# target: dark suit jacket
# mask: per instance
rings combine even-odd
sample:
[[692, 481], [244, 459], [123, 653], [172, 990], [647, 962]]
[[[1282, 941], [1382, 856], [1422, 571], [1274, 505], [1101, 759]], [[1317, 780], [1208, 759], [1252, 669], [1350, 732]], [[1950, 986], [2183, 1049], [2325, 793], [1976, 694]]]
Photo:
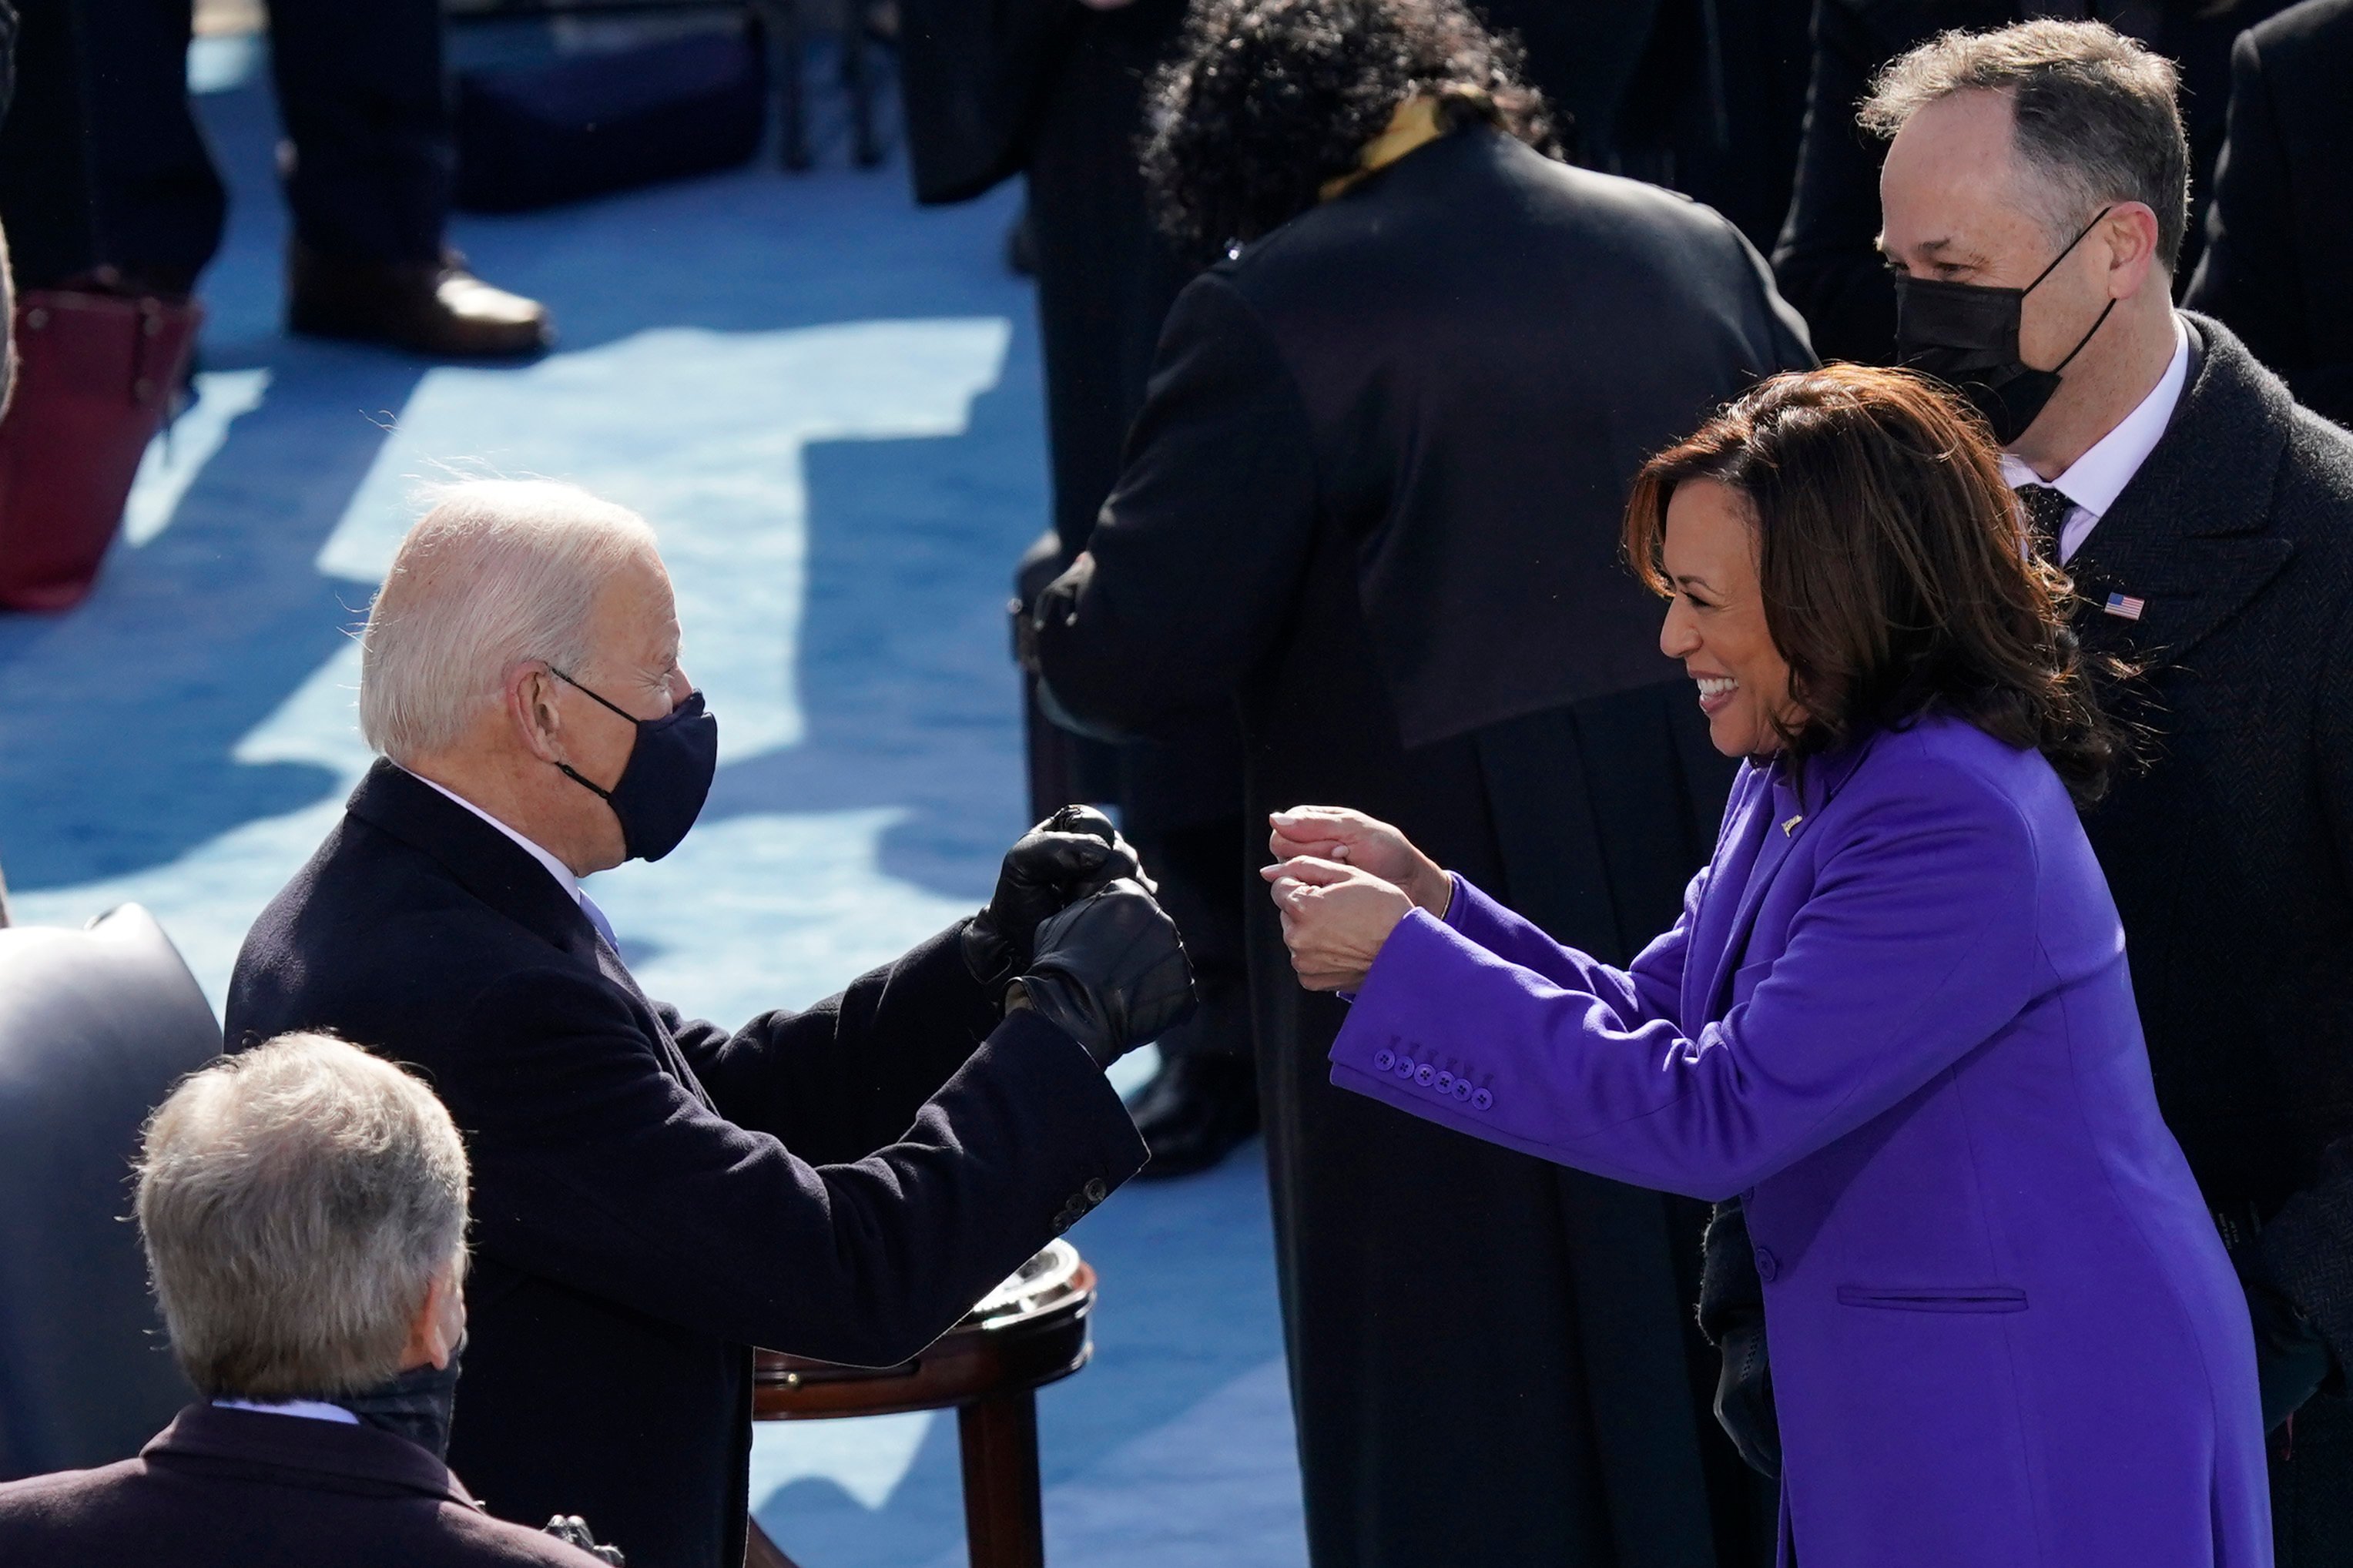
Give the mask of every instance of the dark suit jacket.
[[[1773, 262], [1782, 290], [1811, 326], [1815, 348], [1824, 359], [1888, 364], [1894, 357], [1894, 306], [1889, 274], [1873, 245], [1880, 224], [1877, 179], [1885, 147], [1855, 126], [1855, 111], [1874, 73], [1893, 58], [1946, 28], [1989, 29], [2031, 16], [2090, 16], [2108, 21], [2174, 59], [2181, 71], [2181, 110], [2191, 150], [2191, 200], [2202, 205], [2223, 135], [2230, 48], [2237, 31], [2279, 9], [2283, 0], [2095, 0], [2073, 5], [2052, 0], [1815, 0], [1813, 64], [1794, 192]], [[2197, 262], [2200, 235], [2194, 211], [2176, 279], [2187, 279]]]
[[2185, 300], [2189, 307], [2223, 320], [2257, 356], [2286, 380], [2301, 402], [2343, 425], [2353, 421], [2353, 0], [2306, 0], [2240, 36], [2232, 51], [2228, 135], [2215, 174], [2206, 221], [2207, 246]]
[[188, 1406], [135, 1458], [95, 1469], [59, 1472], [0, 1486], [0, 1562], [35, 1568], [594, 1568], [596, 1560], [537, 1531], [491, 1518], [427, 1449], [382, 1429], [199, 1405]]
[[964, 968], [953, 929], [804, 1013], [766, 1014], [733, 1034], [646, 998], [571, 898], [511, 839], [407, 773], [380, 763], [353, 793], [345, 818], [249, 932], [232, 982], [226, 1026], [234, 1049], [290, 1029], [325, 1028], [425, 1070], [467, 1137], [473, 1164], [476, 1251], [451, 1458], [499, 1514], [525, 1522], [581, 1511], [639, 1568], [733, 1568], [744, 1550], [751, 1354], [754, 1343], [837, 1362], [888, 1365], [911, 1356], [1059, 1230], [1141, 1166], [1144, 1152], [1119, 1099], [1078, 1044], [1026, 1012], [1005, 1021]]

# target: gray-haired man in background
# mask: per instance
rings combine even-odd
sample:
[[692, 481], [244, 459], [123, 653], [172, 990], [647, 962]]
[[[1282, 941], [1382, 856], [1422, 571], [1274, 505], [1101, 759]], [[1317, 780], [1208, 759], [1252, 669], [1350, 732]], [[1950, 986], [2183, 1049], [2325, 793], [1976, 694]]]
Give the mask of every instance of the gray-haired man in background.
[[[586, 1568], [596, 1560], [554, 1538], [487, 1517], [443, 1464], [464, 1312], [467, 1157], [448, 1112], [417, 1079], [338, 1039], [292, 1034], [186, 1078], [148, 1122], [138, 1173], [137, 1217], [174, 1355], [206, 1401], [188, 1407], [134, 1459], [0, 1486], [0, 1562], [88, 1568], [171, 1561], [186, 1568], [308, 1568], [314, 1563], [412, 1568]], [[574, 1518], [549, 1527], [585, 1544], [586, 1532]]]

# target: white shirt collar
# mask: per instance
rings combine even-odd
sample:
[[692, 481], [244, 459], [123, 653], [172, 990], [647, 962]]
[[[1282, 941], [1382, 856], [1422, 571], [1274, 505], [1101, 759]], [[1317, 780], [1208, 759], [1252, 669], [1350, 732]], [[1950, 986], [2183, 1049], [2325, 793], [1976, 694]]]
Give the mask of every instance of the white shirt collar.
[[480, 818], [514, 842], [546, 869], [568, 896], [578, 901], [584, 895], [578, 878], [560, 860], [540, 846], [470, 801], [430, 779], [412, 773], [410, 775]]
[[[2130, 413], [2056, 478], [2045, 480], [2026, 463], [2006, 451], [2000, 458], [2003, 478], [2013, 489], [2026, 484], [2047, 484], [2062, 492], [2094, 522], [2105, 513], [2161, 439], [2186, 385], [2190, 340], [2178, 312], [2174, 317], [2176, 345], [2173, 356], [2155, 386]], [[2086, 524], [2085, 519], [2076, 518], [2069, 525]]]
[[214, 1406], [353, 1425], [362, 1424], [353, 1412], [334, 1405], [313, 1400], [257, 1401], [218, 1396], [210, 1402]]

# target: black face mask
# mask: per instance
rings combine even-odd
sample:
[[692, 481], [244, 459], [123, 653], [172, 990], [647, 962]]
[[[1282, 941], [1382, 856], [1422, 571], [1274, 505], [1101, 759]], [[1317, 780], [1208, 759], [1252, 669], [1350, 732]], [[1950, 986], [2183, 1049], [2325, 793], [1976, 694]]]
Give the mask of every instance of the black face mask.
[[375, 1389], [330, 1401], [372, 1426], [412, 1441], [446, 1461], [457, 1384], [465, 1342], [462, 1336], [446, 1368], [436, 1368], [429, 1363], [402, 1373]]
[[716, 771], [716, 723], [697, 689], [659, 720], [638, 720], [551, 665], [550, 672], [636, 726], [636, 740], [620, 778], [609, 792], [563, 763], [555, 764], [570, 778], [607, 802], [623, 830], [627, 856], [649, 861], [659, 860], [677, 847], [698, 818]]
[[1895, 276], [1897, 362], [1948, 384], [1986, 417], [1999, 444], [2008, 447], [2024, 434], [2058, 389], [2063, 372], [2098, 330], [2116, 303], [2114, 298], [2060, 364], [2047, 371], [2026, 365], [2018, 355], [2023, 300], [2113, 208], [2103, 208], [2025, 289], [2013, 289]]

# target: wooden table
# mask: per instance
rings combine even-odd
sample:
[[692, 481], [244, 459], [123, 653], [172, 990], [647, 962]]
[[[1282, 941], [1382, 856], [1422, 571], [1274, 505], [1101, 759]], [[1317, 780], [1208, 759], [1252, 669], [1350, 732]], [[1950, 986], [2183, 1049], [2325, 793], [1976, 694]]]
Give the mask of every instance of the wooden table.
[[[969, 1560], [973, 1568], [1041, 1568], [1044, 1562], [1035, 1390], [1080, 1371], [1092, 1356], [1089, 1320], [1096, 1294], [1095, 1274], [1067, 1242], [1058, 1240], [1040, 1252], [918, 1357], [897, 1367], [874, 1369], [847, 1367], [763, 1350], [757, 1352], [754, 1394], [754, 1419], [809, 1420], [955, 1407], [958, 1417]], [[792, 1563], [753, 1521], [746, 1568], [793, 1568]]]

